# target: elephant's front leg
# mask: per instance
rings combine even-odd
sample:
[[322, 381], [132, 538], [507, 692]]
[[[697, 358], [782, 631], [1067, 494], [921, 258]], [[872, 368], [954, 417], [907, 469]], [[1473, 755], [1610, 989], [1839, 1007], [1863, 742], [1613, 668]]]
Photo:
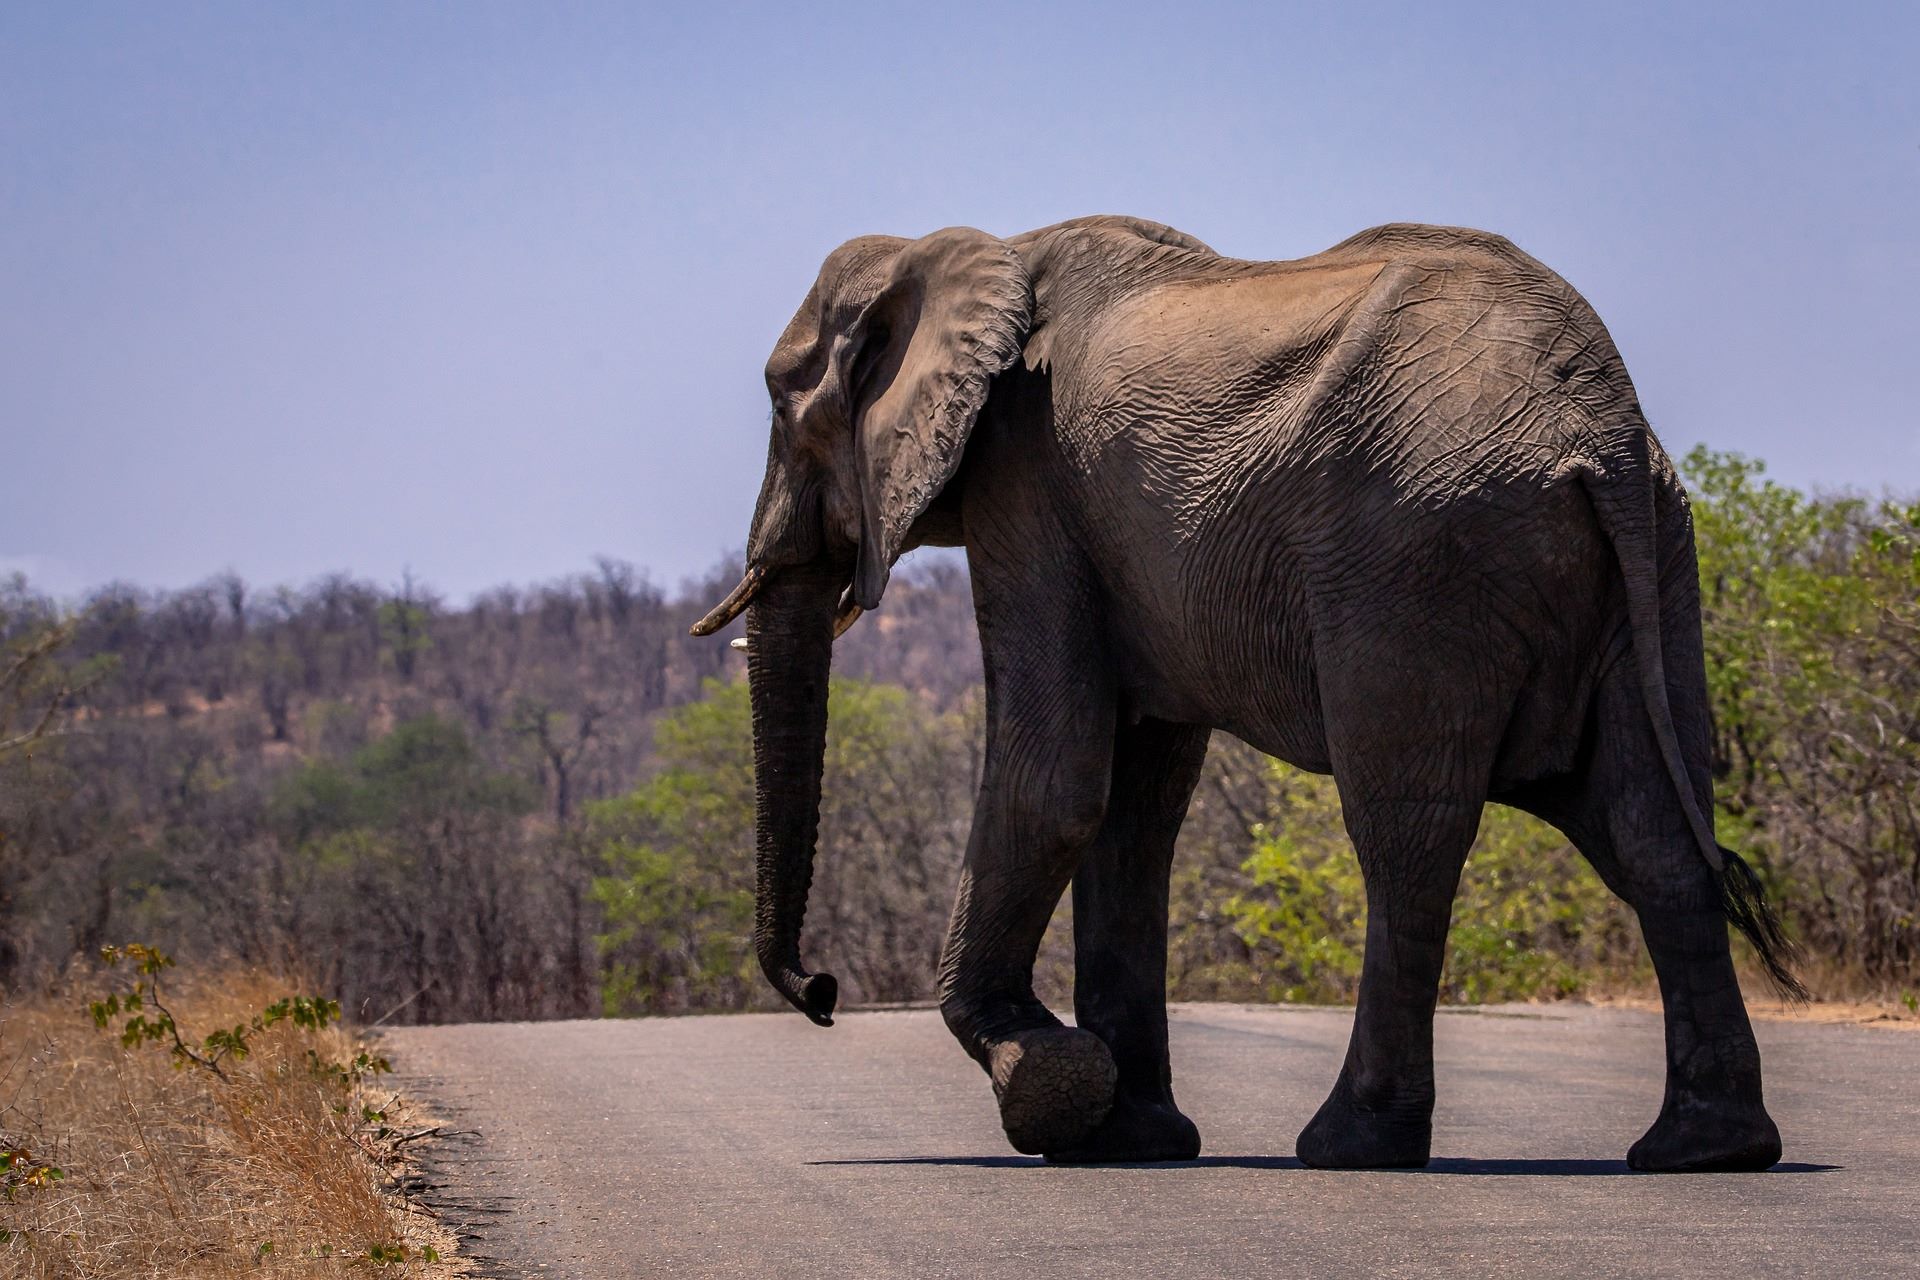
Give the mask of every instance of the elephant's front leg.
[[1032, 972], [1038, 946], [1057, 903], [1105, 818], [1114, 729], [1113, 692], [1084, 613], [1067, 614], [1081, 604], [1062, 591], [1041, 598], [1003, 624], [992, 589], [982, 590], [975, 576], [987, 677], [986, 753], [982, 784], [941, 966], [940, 995], [943, 1016], [958, 1041], [990, 1074], [1008, 1139], [1017, 1150], [1035, 1154], [1078, 1146], [1104, 1119], [1112, 1103], [1116, 1065], [1105, 1043], [1093, 1033], [1066, 1027], [1033, 995]]
[[1172, 1095], [1166, 1012], [1166, 978], [1169, 874], [1176, 840], [1203, 765], [1210, 735], [1207, 728], [1149, 720], [1117, 730], [1106, 819], [1073, 880], [1076, 1022], [1106, 1042], [1117, 1064], [1114, 1107], [1099, 1128], [1079, 1147], [1047, 1152], [1050, 1160], [1067, 1163], [1184, 1160], [1198, 1156], [1201, 1143], [1198, 1128], [1177, 1108]]
[[1086, 745], [1056, 738], [1007, 740], [1009, 734], [990, 732], [987, 767], [941, 965], [941, 1010], [952, 1033], [990, 1074], [1006, 1134], [1015, 1149], [1035, 1155], [1080, 1144], [1105, 1118], [1113, 1099], [1116, 1065], [1105, 1043], [1093, 1033], [1065, 1027], [1033, 994], [1032, 973], [1039, 942], [1078, 861], [1099, 827], [1106, 789], [1105, 731], [1097, 771]]

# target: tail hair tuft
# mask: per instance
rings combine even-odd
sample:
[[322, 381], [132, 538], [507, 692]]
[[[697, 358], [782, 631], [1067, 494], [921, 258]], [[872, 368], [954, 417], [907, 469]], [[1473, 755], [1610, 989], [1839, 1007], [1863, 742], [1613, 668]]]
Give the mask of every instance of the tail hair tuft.
[[1758, 876], [1750, 865], [1732, 850], [1718, 846], [1725, 863], [1721, 876], [1722, 900], [1728, 919], [1751, 944], [1777, 993], [1791, 1003], [1804, 1004], [1812, 997], [1790, 968], [1800, 960], [1799, 948], [1786, 935]]

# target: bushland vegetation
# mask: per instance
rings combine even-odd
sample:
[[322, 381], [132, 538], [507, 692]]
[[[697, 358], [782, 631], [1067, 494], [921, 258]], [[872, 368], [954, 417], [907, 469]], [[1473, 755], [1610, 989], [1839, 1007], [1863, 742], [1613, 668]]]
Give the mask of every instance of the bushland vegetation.
[[[737, 563], [670, 595], [629, 566], [605, 560], [579, 577], [452, 605], [412, 580], [386, 587], [339, 576], [296, 590], [257, 591], [231, 576], [170, 593], [111, 586], [65, 610], [17, 580], [0, 590], [0, 744], [17, 741], [0, 762], [0, 988], [31, 989], [103, 945], [138, 936], [189, 957], [297, 967], [365, 1020], [437, 1021], [768, 1007], [751, 958], [751, 750], [742, 660], [720, 642], [687, 638], [686, 626], [739, 576]], [[1920, 961], [1920, 503], [1807, 494], [1771, 483], [1752, 460], [1698, 451], [1688, 459], [1702, 571], [1722, 837], [1756, 862], [1810, 958], [1814, 985], [1826, 993], [1911, 998]], [[926, 998], [980, 769], [980, 666], [964, 567], [938, 559], [903, 575], [882, 609], [838, 644], [820, 852], [806, 944], [864, 1002]], [[1353, 994], [1364, 927], [1363, 898], [1332, 787], [1218, 735], [1176, 862], [1170, 983], [1177, 998], [1338, 1000]], [[1456, 912], [1445, 997], [1463, 1001], [1577, 994], [1647, 983], [1633, 922], [1553, 830], [1490, 805]], [[1057, 935], [1042, 954], [1043, 985], [1063, 990], [1071, 957]]]

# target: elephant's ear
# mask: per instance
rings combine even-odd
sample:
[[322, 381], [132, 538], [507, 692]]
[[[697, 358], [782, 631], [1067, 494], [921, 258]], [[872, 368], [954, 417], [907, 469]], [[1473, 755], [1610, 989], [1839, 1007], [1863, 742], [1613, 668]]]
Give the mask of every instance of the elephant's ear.
[[881, 289], [842, 338], [835, 354], [849, 396], [862, 505], [860, 543], [853, 585], [854, 601], [866, 610], [877, 607], [911, 524], [923, 513], [954, 474], [993, 377], [1017, 359], [1030, 321], [1032, 289], [1015, 251], [1003, 241], [971, 228], [948, 228], [905, 245], [894, 258]]

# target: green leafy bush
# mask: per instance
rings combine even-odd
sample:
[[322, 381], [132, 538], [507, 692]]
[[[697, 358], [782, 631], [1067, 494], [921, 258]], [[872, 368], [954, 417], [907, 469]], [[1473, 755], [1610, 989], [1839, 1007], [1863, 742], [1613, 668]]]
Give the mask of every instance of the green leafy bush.
[[1905, 982], [1920, 964], [1920, 503], [1808, 494], [1766, 480], [1762, 463], [1737, 455], [1696, 449], [1686, 460], [1699, 548], [1707, 666], [1715, 717], [1715, 766], [1724, 824], [1776, 888], [1789, 922], [1821, 969], [1846, 984], [1884, 987]]
[[[1637, 936], [1628, 914], [1556, 831], [1516, 811], [1489, 805], [1456, 898], [1441, 998], [1469, 1003], [1575, 995], [1597, 981], [1630, 976], [1637, 966]], [[1344, 827], [1334, 781], [1267, 760], [1274, 805], [1253, 830], [1253, 849], [1242, 865], [1248, 885], [1225, 900], [1224, 914], [1249, 952], [1248, 972], [1262, 998], [1306, 1002], [1349, 1001], [1357, 994], [1366, 930], [1365, 884]]]

